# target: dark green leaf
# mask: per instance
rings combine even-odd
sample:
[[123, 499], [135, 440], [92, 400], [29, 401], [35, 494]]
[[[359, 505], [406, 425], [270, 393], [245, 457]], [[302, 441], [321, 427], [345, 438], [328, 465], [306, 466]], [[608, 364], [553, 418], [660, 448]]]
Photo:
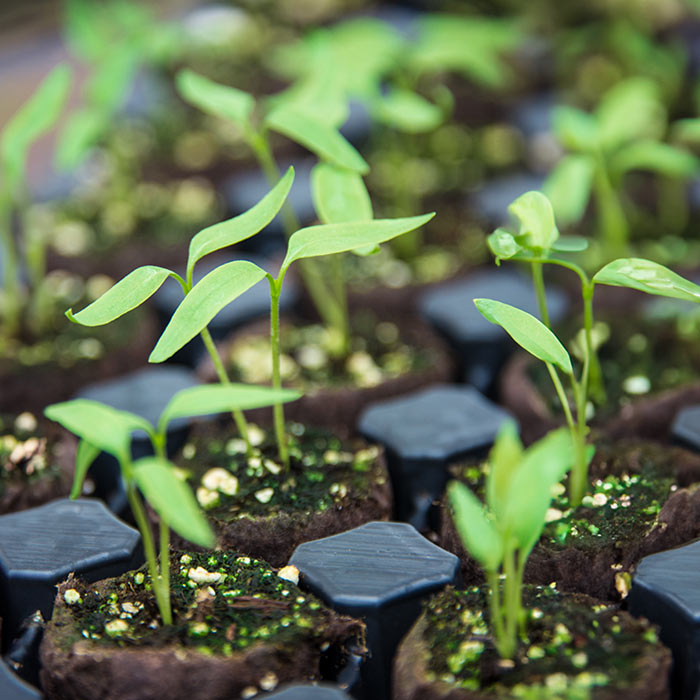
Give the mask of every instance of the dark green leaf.
[[145, 498], [167, 525], [183, 538], [201, 547], [210, 548], [215, 545], [215, 536], [201, 511], [188, 485], [177, 476], [175, 465], [166, 460], [156, 457], [146, 457], [135, 462], [133, 466], [134, 479]]
[[71, 500], [79, 498], [82, 492], [83, 484], [90, 466], [101, 452], [100, 448], [95, 446], [83, 439], [79, 441], [76, 457], [74, 479], [70, 495]]
[[570, 154], [563, 157], [555, 167], [548, 177], [542, 188], [545, 195], [550, 199], [558, 222], [562, 225], [567, 225], [579, 222], [584, 214], [590, 198], [594, 167], [593, 157], [587, 154]]
[[234, 261], [220, 266], [208, 274], [192, 288], [178, 307], [149, 357], [149, 362], [157, 363], [165, 361], [202, 331], [222, 309], [262, 279], [266, 272], [253, 263], [246, 261]]
[[491, 322], [501, 326], [518, 344], [537, 358], [545, 362], [553, 364], [570, 376], [573, 372], [570, 358], [565, 348], [553, 333], [540, 321], [530, 314], [505, 303], [489, 299], [475, 299], [474, 303], [482, 315]]

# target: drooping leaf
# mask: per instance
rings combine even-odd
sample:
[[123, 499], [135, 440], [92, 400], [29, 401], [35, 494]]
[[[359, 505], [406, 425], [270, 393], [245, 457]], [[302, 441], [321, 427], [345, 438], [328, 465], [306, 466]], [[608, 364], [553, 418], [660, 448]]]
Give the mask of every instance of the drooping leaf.
[[76, 499], [80, 497], [88, 470], [101, 451], [100, 448], [95, 446], [82, 438], [79, 442], [76, 457], [74, 477], [72, 488], [70, 494], [70, 499]]
[[555, 223], [553, 207], [548, 198], [539, 191], [531, 191], [525, 193], [516, 199], [508, 208], [509, 212], [519, 223], [518, 243], [537, 252], [544, 252], [550, 249], [559, 236], [559, 232]]
[[512, 421], [508, 421], [502, 427], [490, 452], [488, 461], [490, 468], [486, 481], [486, 501], [490, 510], [498, 520], [501, 516], [507, 503], [507, 497], [511, 479], [522, 458], [523, 452], [523, 447], [518, 435], [517, 428]]
[[645, 259], [633, 258], [622, 258], [614, 261], [604, 266], [593, 278], [594, 283], [632, 288], [649, 294], [680, 299], [685, 301], [700, 302], [700, 286], [686, 279], [664, 266]]
[[287, 137], [305, 147], [322, 159], [339, 166], [364, 174], [370, 170], [366, 162], [353, 146], [341, 135], [339, 131], [328, 126], [321, 121], [290, 107], [282, 107], [275, 108], [265, 119], [265, 126]]
[[185, 539], [202, 547], [211, 548], [215, 543], [215, 536], [187, 484], [178, 477], [174, 465], [168, 461], [158, 457], [147, 457], [139, 460], [133, 464], [134, 479], [148, 502], [168, 526]]
[[197, 74], [190, 70], [186, 69], [179, 72], [176, 77], [176, 85], [179, 93], [187, 101], [207, 113], [233, 122], [246, 132], [250, 130], [250, 123], [255, 104], [255, 100], [250, 94], [232, 87], [217, 83]]
[[313, 167], [311, 177], [311, 186], [314, 205], [318, 217], [323, 224], [329, 224], [372, 220], [373, 214], [371, 201], [362, 177], [358, 173], [326, 163], [321, 162]]
[[185, 297], [174, 313], [152, 352], [148, 361], [156, 363], [165, 361], [202, 331], [222, 309], [262, 279], [266, 273], [254, 263], [240, 260], [224, 264], [215, 269], [198, 282]]
[[548, 177], [542, 188], [543, 192], [551, 202], [558, 222], [562, 225], [567, 225], [579, 222], [583, 217], [590, 198], [591, 188], [593, 179], [594, 163], [592, 156], [585, 154], [574, 154], [565, 155], [557, 164]]
[[440, 108], [415, 92], [397, 88], [390, 90], [387, 94], [378, 96], [373, 102], [375, 118], [381, 123], [405, 133], [419, 134], [434, 131], [444, 120], [444, 115]]
[[128, 458], [132, 432], [140, 429], [149, 433], [153, 431], [149, 423], [139, 416], [125, 411], [121, 411], [89, 399], [75, 399], [70, 401], [54, 404], [45, 409], [44, 414], [90, 444], [114, 456], [121, 461]]
[[193, 269], [196, 263], [206, 255], [226, 247], [234, 245], [255, 235], [272, 221], [283, 205], [290, 191], [294, 178], [294, 168], [290, 167], [285, 174], [270, 192], [248, 211], [226, 221], [215, 224], [197, 233], [190, 242], [187, 266], [187, 282], [191, 285]]
[[70, 68], [65, 64], [60, 64], [49, 73], [33, 94], [11, 118], [0, 135], [0, 160], [5, 178], [4, 187], [14, 191], [21, 187], [24, 179], [27, 153], [32, 144], [43, 134], [53, 127], [58, 119], [69, 94], [72, 78]]
[[474, 303], [482, 315], [489, 321], [502, 327], [518, 344], [537, 358], [545, 362], [553, 364], [569, 375], [573, 373], [570, 357], [567, 351], [555, 335], [540, 321], [532, 315], [513, 306], [492, 299], [474, 299]]
[[137, 307], [153, 295], [169, 276], [177, 279], [176, 274], [165, 268], [150, 265], [140, 267], [134, 270], [108, 290], [100, 297], [75, 315], [70, 308], [65, 315], [73, 322], [87, 326], [97, 326], [106, 324], [112, 321]]
[[300, 259], [351, 251], [364, 246], [375, 246], [392, 239], [399, 235], [418, 228], [433, 218], [434, 213], [405, 218], [371, 220], [373, 221], [322, 225], [309, 227], [299, 230], [290, 237], [287, 253], [281, 269], [286, 270], [292, 262]]
[[558, 106], [553, 110], [552, 121], [553, 127], [557, 137], [564, 147], [574, 151], [585, 152], [592, 151], [596, 146], [599, 138], [598, 129], [595, 119], [584, 111], [568, 106]]
[[234, 383], [227, 385], [213, 384], [197, 386], [180, 391], [168, 402], [159, 419], [159, 432], [164, 433], [166, 426], [171, 420], [181, 417], [192, 417], [210, 415], [225, 411], [246, 410], [265, 407], [297, 400], [302, 396], [301, 392], [289, 389], [274, 389], [270, 387]]
[[614, 154], [611, 160], [611, 169], [618, 174], [621, 175], [631, 170], [647, 170], [671, 177], [689, 177], [700, 170], [700, 162], [697, 157], [686, 151], [662, 142], [647, 140], [649, 141], [637, 141], [624, 146]]
[[487, 244], [491, 252], [496, 258], [495, 262], [499, 266], [501, 259], [511, 259], [523, 250], [522, 246], [518, 244], [513, 234], [507, 230], [499, 228], [487, 237]]
[[493, 522], [486, 513], [482, 504], [465, 485], [456, 481], [449, 483], [447, 494], [454, 513], [454, 522], [461, 539], [468, 552], [488, 571], [496, 571], [503, 560], [503, 546], [501, 537]]
[[569, 235], [567, 236], [560, 236], [558, 240], [552, 245], [552, 250], [560, 252], [580, 252], [586, 250], [589, 245], [588, 239], [580, 236]]

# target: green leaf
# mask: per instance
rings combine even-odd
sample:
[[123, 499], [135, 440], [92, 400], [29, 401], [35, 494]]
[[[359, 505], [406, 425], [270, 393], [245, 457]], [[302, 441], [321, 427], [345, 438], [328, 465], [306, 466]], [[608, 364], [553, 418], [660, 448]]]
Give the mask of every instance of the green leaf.
[[516, 199], [508, 208], [509, 212], [519, 223], [518, 243], [537, 252], [546, 252], [550, 249], [559, 236], [559, 232], [556, 226], [552, 205], [545, 195], [537, 191], [531, 191], [525, 193]]
[[345, 252], [368, 246], [375, 246], [392, 239], [399, 235], [418, 228], [433, 218], [434, 214], [428, 214], [405, 218], [372, 220], [367, 222], [355, 222], [314, 226], [301, 229], [290, 237], [286, 256], [281, 268], [284, 272], [292, 262], [300, 259]]
[[101, 57], [100, 61], [85, 87], [85, 92], [88, 102], [95, 107], [99, 108], [106, 115], [112, 114], [121, 107], [134, 80], [141, 58], [139, 48], [128, 44], [121, 45], [118, 50], [112, 50], [105, 56]]
[[621, 148], [611, 158], [611, 170], [619, 175], [623, 174], [631, 170], [647, 170], [671, 177], [685, 178], [697, 173], [700, 165], [700, 160], [690, 153], [665, 143], [654, 141], [636, 141]]
[[568, 235], [570, 236], [561, 236], [552, 247], [552, 250], [559, 252], [580, 252], [586, 250], [589, 245], [588, 239], [580, 236]]
[[593, 278], [594, 283], [631, 288], [651, 294], [695, 302], [700, 302], [700, 287], [662, 265], [644, 259], [634, 258], [622, 258], [614, 261], [604, 266]]
[[510, 305], [492, 299], [474, 299], [474, 303], [482, 315], [489, 321], [502, 327], [518, 344], [537, 358], [545, 362], [553, 364], [567, 374], [572, 375], [573, 371], [569, 354], [554, 334], [540, 321], [530, 314]]
[[234, 261], [220, 266], [208, 274], [192, 288], [178, 307], [158, 341], [149, 358], [149, 362], [157, 363], [165, 361], [202, 331], [218, 313], [222, 309], [266, 276], [266, 272], [253, 263], [246, 261]]
[[54, 160], [56, 167], [64, 171], [76, 168], [85, 157], [90, 148], [97, 144], [109, 127], [109, 121], [100, 110], [86, 108], [74, 112], [70, 115], [67, 122], [60, 135], [55, 154]]
[[700, 118], [689, 118], [687, 119], [680, 119], [674, 122], [671, 131], [671, 138], [676, 141], [694, 145], [700, 144]]
[[70, 308], [65, 312], [70, 321], [86, 326], [97, 326], [106, 324], [112, 321], [139, 306], [157, 291], [166, 279], [171, 276], [177, 279], [176, 274], [165, 268], [154, 266], [143, 266], [134, 270], [108, 290], [100, 297], [75, 315]]
[[183, 538], [197, 545], [211, 549], [215, 543], [215, 537], [205, 517], [202, 513], [188, 485], [177, 476], [175, 465], [164, 459], [156, 457], [147, 457], [139, 460], [133, 464], [134, 479], [145, 498], [167, 525]]
[[567, 225], [579, 222], [583, 217], [590, 198], [594, 169], [594, 161], [592, 157], [586, 154], [570, 154], [563, 157], [557, 164], [548, 177], [542, 188], [543, 192], [551, 202], [558, 222], [562, 225]]
[[464, 484], [453, 480], [448, 486], [447, 492], [450, 503], [453, 509], [454, 522], [460, 538], [468, 552], [488, 571], [496, 571], [503, 560], [503, 545], [500, 534], [481, 503]]
[[499, 265], [502, 259], [511, 259], [523, 250], [516, 240], [512, 233], [504, 229], [499, 228], [487, 237], [487, 244], [491, 252], [496, 257], [496, 264]]
[[75, 399], [70, 401], [54, 404], [43, 410], [46, 417], [58, 423], [88, 443], [114, 456], [121, 462], [129, 458], [131, 435], [135, 430], [143, 430], [150, 434], [153, 428], [146, 420], [132, 413], [118, 410], [90, 399]]
[[73, 500], [79, 498], [82, 492], [83, 484], [90, 466], [101, 452], [100, 448], [95, 446], [83, 439], [79, 441], [76, 457], [74, 479], [70, 495]]
[[498, 520], [501, 516], [507, 503], [507, 497], [511, 479], [522, 458], [523, 452], [523, 447], [518, 435], [517, 428], [514, 422], [508, 421], [503, 426], [499, 432], [493, 447], [490, 452], [488, 461], [490, 468], [486, 481], [486, 501], [490, 510]]
[[364, 174], [370, 170], [366, 162], [353, 146], [335, 129], [331, 128], [321, 121], [290, 107], [280, 107], [273, 110], [265, 119], [265, 125], [269, 128], [280, 133], [310, 150], [320, 158], [336, 165]]
[[314, 205], [319, 220], [324, 224], [330, 224], [361, 221], [368, 221], [373, 219], [372, 203], [361, 175], [355, 172], [326, 163], [321, 162], [314, 166], [311, 175], [311, 186]]
[[186, 69], [179, 72], [176, 77], [176, 85], [179, 93], [185, 100], [207, 113], [233, 122], [247, 133], [251, 128], [251, 118], [255, 105], [254, 97], [243, 91], [217, 83], [197, 74], [190, 70]]
[[553, 127], [558, 139], [564, 147], [570, 150], [585, 152], [594, 150], [598, 141], [598, 129], [595, 119], [584, 111], [568, 106], [558, 106], [554, 108], [552, 119]]
[[434, 131], [444, 120], [444, 115], [440, 108], [413, 91], [395, 88], [373, 100], [374, 116], [381, 123], [405, 133], [416, 134]]
[[274, 188], [261, 200], [249, 210], [229, 220], [215, 224], [197, 233], [190, 242], [187, 266], [187, 282], [191, 285], [194, 265], [206, 255], [245, 240], [256, 234], [271, 222], [284, 204], [292, 185], [294, 178], [294, 168], [290, 167]]
[[168, 423], [175, 418], [202, 416], [219, 413], [223, 411], [244, 410], [265, 407], [297, 400], [302, 396], [301, 392], [289, 389], [275, 389], [268, 387], [233, 383], [228, 385], [211, 384], [194, 387], [180, 391], [168, 402], [159, 419], [159, 432], [164, 433]]
[[32, 144], [43, 134], [52, 128], [58, 119], [69, 94], [72, 78], [70, 68], [65, 64], [58, 64], [42, 82], [33, 94], [11, 118], [0, 135], [0, 160], [5, 178], [4, 187], [16, 192], [22, 185], [24, 179], [27, 153]]

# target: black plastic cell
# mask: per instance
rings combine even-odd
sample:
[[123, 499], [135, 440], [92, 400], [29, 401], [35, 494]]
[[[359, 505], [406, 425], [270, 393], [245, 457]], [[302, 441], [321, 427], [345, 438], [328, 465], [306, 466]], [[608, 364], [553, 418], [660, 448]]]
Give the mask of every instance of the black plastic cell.
[[[83, 388], [75, 397], [96, 400], [117, 409], [135, 413], [155, 426], [161, 413], [172, 396], [182, 390], [196, 386], [201, 383], [190, 369], [174, 365], [153, 365], [120, 377], [96, 383]], [[101, 453], [90, 468], [90, 474], [95, 484], [95, 491], [91, 494], [105, 501], [111, 510], [120, 516], [128, 513], [128, 505], [117, 459], [105, 453]], [[186, 440], [189, 422], [186, 418], [176, 418], [169, 423], [167, 437], [167, 454], [174, 454]], [[132, 440], [132, 457], [136, 459], [153, 454], [151, 442], [144, 431], [134, 432]]]
[[[215, 342], [220, 340], [244, 324], [257, 319], [270, 317], [270, 294], [268, 281], [263, 279], [221, 310], [207, 326]], [[279, 267], [279, 262], [275, 264], [266, 258], [254, 255], [215, 254], [207, 256], [197, 263], [194, 270], [193, 280], [195, 284], [220, 265], [237, 260], [247, 260], [276, 275]], [[163, 328], [167, 325], [175, 311], [184, 299], [181, 286], [173, 280], [168, 280], [154, 295], [152, 299]], [[194, 368], [206, 351], [201, 337], [197, 336], [167, 361]], [[280, 300], [280, 310], [284, 312], [295, 304], [299, 296], [299, 287], [291, 274], [285, 280]], [[184, 268], [175, 271], [184, 277], [185, 272]]]
[[517, 173], [490, 180], [481, 187], [470, 194], [468, 202], [473, 211], [486, 225], [499, 226], [509, 221], [508, 207], [519, 196], [531, 190], [541, 190], [544, 180], [544, 176], [528, 173]]
[[3, 700], [41, 700], [42, 696], [38, 689], [20, 679], [3, 661], [0, 661], [0, 697]]
[[73, 572], [89, 581], [117, 575], [139, 566], [142, 560], [139, 533], [115, 517], [100, 500], [88, 499], [59, 499], [43, 506], [0, 517], [0, 615], [3, 621], [2, 627], [3, 639], [6, 643], [16, 635], [24, 619], [38, 609], [46, 620], [50, 617], [56, 592], [54, 586]]
[[671, 429], [671, 433], [674, 440], [696, 451], [700, 451], [700, 404], [683, 408], [679, 411], [674, 420]]
[[633, 615], [645, 617], [660, 627], [660, 639], [673, 651], [672, 689], [673, 697], [685, 700], [697, 698], [700, 693], [700, 540], [681, 547], [647, 556], [638, 565], [628, 599], [629, 610]]
[[[539, 317], [537, 300], [532, 281], [512, 269], [494, 268], [470, 275], [464, 279], [439, 286], [425, 293], [419, 301], [420, 312], [450, 343], [457, 352], [461, 373], [466, 382], [488, 395], [493, 395], [495, 381], [499, 372], [510, 353], [517, 347], [501, 327], [486, 320], [473, 303], [474, 298], [487, 298], [510, 304]], [[547, 284], [547, 300], [550, 322], [555, 323], [564, 317], [570, 307], [566, 295], [555, 287]]]
[[467, 456], [480, 456], [490, 447], [503, 423], [511, 418], [507, 412], [490, 401], [474, 388], [466, 386], [437, 385], [427, 389], [372, 405], [363, 412], [358, 423], [358, 431], [368, 440], [382, 444], [386, 448], [388, 465], [394, 491], [396, 517], [400, 520], [407, 520], [420, 529], [424, 529], [431, 504], [442, 495], [448, 479], [447, 465], [456, 459]]
[[369, 700], [383, 700], [390, 697], [390, 682], [393, 657], [399, 642], [420, 613], [422, 599], [449, 584], [457, 583], [459, 564], [458, 558], [433, 544], [421, 535], [410, 524], [391, 522], [371, 522], [343, 533], [299, 545], [289, 561], [301, 571], [301, 584], [339, 612], [362, 618], [367, 626], [367, 644], [370, 654], [360, 668], [360, 686], [352, 689], [352, 695]]
[[294, 685], [265, 696], [268, 700], [349, 700], [349, 696], [339, 688], [329, 685]]

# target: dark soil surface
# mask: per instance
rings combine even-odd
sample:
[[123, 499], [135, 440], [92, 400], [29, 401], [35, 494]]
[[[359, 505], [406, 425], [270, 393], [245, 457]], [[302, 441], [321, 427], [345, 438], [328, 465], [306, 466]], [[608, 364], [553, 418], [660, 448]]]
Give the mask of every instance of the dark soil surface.
[[430, 599], [422, 616], [401, 645], [395, 668], [395, 698], [401, 700], [507, 698], [535, 698], [539, 700], [643, 698], [668, 698], [667, 676], [671, 661], [670, 652], [658, 643], [655, 630], [644, 621], [635, 619], [613, 606], [602, 605], [588, 596], [560, 593], [553, 587], [528, 587], [524, 589], [523, 602], [528, 612], [527, 641], [521, 640], [513, 660], [499, 658], [489, 631], [490, 616], [486, 588], [474, 588], [459, 592], [450, 588]]
[[312, 681], [323, 678], [323, 655], [341, 657], [351, 644], [363, 644], [363, 624], [335, 613], [263, 562], [234, 552], [200, 553], [173, 552], [170, 565], [171, 596], [174, 624], [167, 627], [162, 626], [146, 568], [88, 586], [73, 577], [59, 587], [56, 606], [42, 645], [42, 683], [48, 697], [69, 700], [166, 698], [196, 700], [222, 700], [274, 689], [279, 684], [296, 680]]

